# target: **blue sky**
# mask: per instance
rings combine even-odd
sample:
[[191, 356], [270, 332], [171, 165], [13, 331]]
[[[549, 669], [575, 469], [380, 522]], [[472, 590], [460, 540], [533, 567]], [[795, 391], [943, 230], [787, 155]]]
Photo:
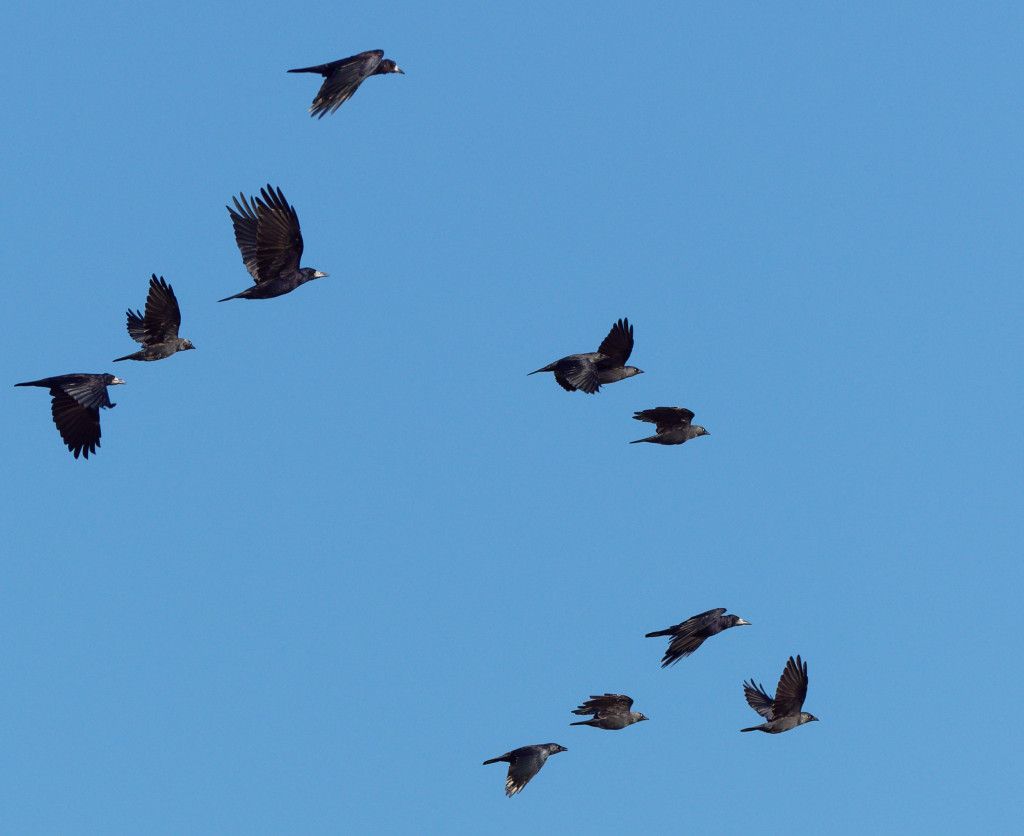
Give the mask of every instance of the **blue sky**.
[[[8, 833], [646, 832], [1007, 832], [1020, 821], [1020, 588], [1022, 137], [1019, 4], [659, 4], [631, 10], [619, 4], [272, 4], [259, 1], [200, 10], [165, 4], [18, 4], [6, 19], [4, 127], [5, 341], [0, 378], [10, 383], [78, 370], [121, 374], [96, 457], [75, 462], [59, 442], [43, 391], [8, 388], [3, 407], [6, 444], [1, 598], [0, 825]], [[332, 275], [277, 301], [214, 303], [248, 285], [223, 204], [268, 182], [281, 186], [301, 217], [308, 263]], [[588, 398], [526, 373], [566, 353], [593, 350], [618, 316], [635, 322], [638, 376]], [[152, 364], [110, 363], [131, 350], [123, 310], [142, 305], [152, 271], [173, 283], [195, 351]], [[742, 700], [741, 680], [753, 676], [773, 688], [790, 653], [810, 662], [809, 708], [823, 722], [780, 736], [738, 734], [757, 719]], [[408, 73], [372, 79], [332, 118], [306, 116], [318, 79], [284, 71], [380, 47]], [[755, 625], [726, 633], [669, 671], [657, 667], [665, 643], [642, 634], [720, 605]], [[713, 435], [675, 449], [625, 443], [645, 433], [631, 412], [663, 404], [689, 406]], [[629, 692], [652, 721], [617, 733], [567, 726], [580, 699], [606, 691]], [[516, 799], [502, 796], [504, 768], [479, 763], [516, 746], [552, 740], [567, 746]]]

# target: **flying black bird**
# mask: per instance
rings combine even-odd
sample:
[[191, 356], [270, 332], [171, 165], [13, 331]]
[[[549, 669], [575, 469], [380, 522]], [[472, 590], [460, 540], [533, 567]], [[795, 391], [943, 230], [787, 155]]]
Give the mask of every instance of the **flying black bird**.
[[710, 434], [703, 426], [690, 424], [695, 415], [690, 409], [677, 407], [659, 407], [636, 412], [633, 417], [637, 420], [656, 424], [656, 435], [628, 442], [633, 443], [647, 442], [665, 445], [678, 445], [697, 437]]
[[619, 730], [635, 723], [650, 719], [640, 712], [631, 711], [633, 698], [620, 694], [605, 694], [603, 695], [594, 695], [571, 713], [582, 716], [593, 715], [591, 719], [570, 723], [574, 726], [583, 725], [609, 730]]
[[751, 624], [737, 615], [726, 615], [726, 608], [717, 608], [691, 617], [680, 623], [665, 629], [648, 633], [644, 637], [672, 636], [661, 662], [663, 668], [673, 664], [697, 650], [705, 640], [729, 628]]
[[325, 80], [316, 95], [309, 109], [310, 115], [320, 118], [329, 113], [333, 113], [354, 94], [364, 80], [373, 75], [394, 73], [405, 74], [393, 60], [384, 58], [384, 50], [371, 50], [346, 58], [315, 66], [287, 70], [291, 73], [315, 73], [324, 76]]
[[297, 212], [287, 202], [280, 188], [276, 189], [269, 184], [261, 190], [261, 196], [250, 199], [240, 193], [241, 202], [233, 197], [235, 208], [227, 207], [234, 229], [235, 238], [245, 265], [255, 281], [255, 285], [219, 301], [225, 301], [236, 298], [261, 299], [276, 297], [290, 292], [308, 281], [329, 275], [313, 268], [298, 266], [304, 249]]
[[152, 274], [144, 314], [139, 311], [127, 310], [127, 329], [130, 336], [144, 347], [140, 351], [115, 359], [114, 362], [125, 360], [152, 361], [166, 358], [177, 352], [195, 348], [190, 340], [178, 338], [178, 334], [181, 318], [179, 306], [171, 286], [162, 278]]
[[757, 726], [741, 729], [742, 733], [757, 730], [774, 734], [784, 732], [806, 723], [819, 720], [815, 716], [802, 710], [808, 686], [807, 664], [798, 657], [790, 657], [780, 678], [774, 700], [765, 692], [763, 685], [755, 685], [753, 679], [743, 684], [746, 701], [757, 713], [766, 719], [765, 723]]
[[87, 459], [90, 453], [95, 453], [100, 444], [101, 433], [99, 415], [99, 408], [112, 408], [117, 405], [109, 400], [107, 386], [126, 382], [110, 374], [92, 374], [79, 373], [51, 377], [29, 382], [17, 383], [16, 386], [35, 386], [48, 388], [52, 399], [51, 411], [53, 419], [65, 443], [76, 459], [81, 455]]
[[568, 392], [580, 390], [590, 394], [598, 392], [601, 386], [643, 373], [639, 368], [625, 365], [633, 349], [633, 326], [629, 324], [628, 319], [620, 319], [614, 325], [596, 352], [566, 356], [530, 373], [553, 372], [557, 383]]
[[526, 785], [540, 770], [550, 755], [568, 751], [565, 747], [552, 743], [524, 746], [483, 762], [484, 765], [500, 762], [508, 762], [509, 766], [505, 786], [506, 796], [511, 797], [522, 790]]

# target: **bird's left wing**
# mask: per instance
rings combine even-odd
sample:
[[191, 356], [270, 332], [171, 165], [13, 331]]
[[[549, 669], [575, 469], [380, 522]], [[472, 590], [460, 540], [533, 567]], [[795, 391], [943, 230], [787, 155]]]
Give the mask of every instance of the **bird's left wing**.
[[363, 81], [375, 71], [382, 61], [384, 54], [382, 50], [372, 50], [323, 66], [321, 70], [325, 76], [324, 82], [317, 93], [309, 109], [310, 115], [319, 118], [336, 111], [353, 95]]
[[256, 256], [260, 275], [265, 280], [281, 274], [298, 270], [303, 248], [303, 241], [296, 211], [286, 200], [280, 188], [276, 189], [269, 184], [261, 190], [261, 198], [256, 198], [258, 222], [256, 241]]
[[76, 459], [82, 454], [86, 460], [90, 453], [94, 453], [100, 442], [101, 433], [98, 407], [85, 406], [66, 391], [55, 388], [51, 390], [52, 396], [51, 413], [54, 421], [64, 442]]
[[760, 715], [769, 720], [773, 718], [773, 700], [765, 691], [763, 685], [758, 685], [751, 679], [749, 683], [745, 681], [743, 682], [744, 694], [748, 705]]
[[799, 714], [805, 700], [808, 686], [807, 665], [799, 656], [789, 658], [779, 681], [774, 702], [774, 717], [790, 716]]
[[177, 337], [181, 318], [180, 309], [172, 288], [164, 279], [153, 274], [151, 278], [145, 313], [145, 325], [148, 335], [148, 343], [159, 343]]
[[509, 767], [506, 782], [506, 795], [510, 797], [521, 791], [526, 785], [539, 771], [543, 765], [544, 761], [535, 747], [524, 747], [514, 751]]
[[633, 326], [624, 318], [617, 321], [612, 327], [609, 333], [598, 348], [598, 353], [608, 358], [617, 366], [625, 365], [632, 351], [634, 342], [633, 333]]
[[592, 715], [596, 717], [629, 714], [634, 700], [627, 695], [606, 693], [602, 695], [593, 695], [578, 708], [572, 712], [577, 715]]

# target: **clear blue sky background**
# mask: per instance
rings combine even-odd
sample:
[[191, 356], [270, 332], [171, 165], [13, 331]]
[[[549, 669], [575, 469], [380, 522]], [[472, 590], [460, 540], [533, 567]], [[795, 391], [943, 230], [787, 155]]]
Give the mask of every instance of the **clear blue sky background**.
[[[166, 3], [17, 4], [5, 19], [4, 196], [4, 552], [0, 604], [0, 823], [8, 833], [341, 833], [1005, 832], [1020, 825], [1021, 498], [1022, 23], [1020, 3], [726, 4], [256, 3], [201, 9]], [[302, 218], [307, 262], [332, 276], [272, 302], [214, 302], [249, 285], [223, 204], [269, 181], [282, 187]], [[8, 384], [76, 370], [122, 374], [95, 459], [74, 461], [57, 438], [45, 393]], [[593, 350], [618, 316], [635, 321], [637, 377], [587, 397], [526, 373], [566, 353]], [[195, 350], [152, 365], [109, 362], [131, 350], [123, 310], [142, 305], [151, 271], [174, 284]], [[822, 722], [779, 737], [737, 733], [757, 720], [741, 696], [746, 676], [774, 686], [789, 653], [810, 660], [809, 708]], [[316, 122], [305, 113], [319, 80], [284, 71], [380, 46], [408, 75], [370, 79], [335, 116]], [[642, 634], [717, 605], [750, 619], [667, 672], [657, 666], [665, 643]], [[628, 446], [645, 432], [631, 412], [660, 404], [690, 406], [713, 435], [682, 447]], [[652, 721], [618, 733], [567, 726], [578, 700], [606, 690], [630, 693]], [[502, 796], [504, 767], [479, 764], [515, 746], [552, 740], [568, 746], [517, 799]]]

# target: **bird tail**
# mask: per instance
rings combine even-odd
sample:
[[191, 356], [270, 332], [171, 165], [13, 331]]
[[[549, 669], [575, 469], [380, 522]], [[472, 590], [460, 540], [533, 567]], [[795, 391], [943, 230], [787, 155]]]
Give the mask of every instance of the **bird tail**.
[[310, 67], [290, 69], [286, 72], [293, 73], [315, 73], [325, 75], [329, 74], [328, 65], [318, 65]]
[[16, 386], [40, 386], [44, 387], [48, 385], [43, 383], [42, 381], [31, 381], [29, 382], [24, 382], [13, 384]]
[[741, 729], [740, 731], [743, 732], [751, 732], [757, 730], [761, 730], [761, 726], [753, 726], [755, 727], [750, 727]]
[[115, 358], [112, 362], [117, 362], [131, 359], [135, 359], [135, 358], [134, 354], [130, 354], [119, 358]]
[[632, 444], [647, 442], [654, 442], [657, 436], [653, 436], [644, 438], [628, 442]]
[[[646, 633], [644, 637], [654, 637], [669, 636], [674, 634], [674, 630], [671, 628], [653, 632]], [[635, 442], [629, 442], [632, 443], [637, 443]]]
[[222, 299], [216, 301], [220, 302], [226, 301], [237, 298], [242, 298], [245, 291], [243, 291], [238, 293]]
[[574, 722], [570, 723], [571, 726], [592, 725], [593, 719], [589, 720]]
[[553, 371], [555, 370], [556, 363], [552, 363], [542, 368], [536, 370], [532, 372], [528, 373], [528, 376], [534, 374]]
[[484, 761], [482, 765], [487, 765], [499, 762], [508, 762], [508, 755], [504, 756], [501, 756], [490, 759]]

